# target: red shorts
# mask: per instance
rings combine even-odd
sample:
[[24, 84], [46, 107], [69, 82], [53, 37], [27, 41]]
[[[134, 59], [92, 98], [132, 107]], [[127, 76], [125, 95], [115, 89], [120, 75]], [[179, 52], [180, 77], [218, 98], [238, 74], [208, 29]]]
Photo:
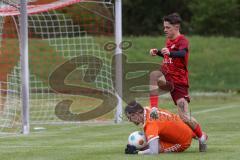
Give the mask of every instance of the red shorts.
[[174, 87], [173, 91], [170, 92], [172, 98], [176, 106], [178, 104], [176, 103], [178, 99], [182, 98], [186, 99], [186, 100], [189, 104], [190, 100], [190, 97], [188, 93], [188, 87], [183, 85], [175, 84], [174, 83]]

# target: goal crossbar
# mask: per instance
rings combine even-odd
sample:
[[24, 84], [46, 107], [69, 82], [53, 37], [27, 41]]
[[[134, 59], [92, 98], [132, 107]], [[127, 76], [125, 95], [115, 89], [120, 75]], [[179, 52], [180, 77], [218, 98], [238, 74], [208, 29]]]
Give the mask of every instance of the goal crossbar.
[[[50, 11], [65, 7], [71, 5], [81, 2], [87, 2], [89, 1], [81, 0], [65, 0], [63, 1], [59, 1], [53, 2], [49, 4], [33, 5], [28, 5], [27, 8], [27, 13], [30, 14], [35, 14]], [[0, 16], [11, 16], [20, 15], [20, 11], [16, 8], [12, 6], [8, 5], [0, 8]]]

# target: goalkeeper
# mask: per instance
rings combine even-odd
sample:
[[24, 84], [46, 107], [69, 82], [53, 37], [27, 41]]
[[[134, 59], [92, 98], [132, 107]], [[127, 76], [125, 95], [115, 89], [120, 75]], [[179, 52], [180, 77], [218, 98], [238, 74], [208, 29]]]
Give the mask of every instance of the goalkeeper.
[[190, 128], [181, 120], [179, 116], [170, 112], [166, 110], [158, 110], [158, 119], [152, 119], [150, 116], [151, 109], [147, 107], [143, 108], [140, 104], [135, 101], [128, 104], [125, 109], [125, 113], [129, 121], [134, 123], [136, 125], [143, 125], [144, 130], [147, 140], [148, 144], [148, 148], [139, 152], [134, 146], [128, 145], [124, 152], [127, 154], [154, 154], [170, 152], [182, 152], [188, 148], [191, 144], [192, 139], [196, 136]]

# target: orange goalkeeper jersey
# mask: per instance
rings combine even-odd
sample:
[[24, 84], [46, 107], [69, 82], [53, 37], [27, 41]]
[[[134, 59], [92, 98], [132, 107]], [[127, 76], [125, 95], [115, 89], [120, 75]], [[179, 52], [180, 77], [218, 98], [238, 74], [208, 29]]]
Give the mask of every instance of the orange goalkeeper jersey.
[[159, 117], [156, 121], [150, 117], [150, 108], [145, 107], [144, 112], [145, 116], [144, 131], [148, 142], [152, 140], [159, 137], [160, 141], [169, 143], [174, 144], [189, 145], [191, 142], [193, 135], [193, 133], [189, 126], [188, 126], [181, 120], [179, 116], [170, 112], [166, 110], [158, 110]]

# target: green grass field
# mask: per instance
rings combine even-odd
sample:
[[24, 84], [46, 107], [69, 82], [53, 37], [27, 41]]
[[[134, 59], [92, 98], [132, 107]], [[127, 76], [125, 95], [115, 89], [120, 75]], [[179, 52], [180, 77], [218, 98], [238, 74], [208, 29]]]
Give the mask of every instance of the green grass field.
[[[30, 135], [24, 135], [5, 137], [0, 139], [0, 159], [13, 160], [81, 160], [94, 159], [98, 160], [115, 159], [123, 160], [124, 159], [141, 159], [182, 160], [186, 159], [197, 160], [216, 159], [221, 160], [232, 159], [230, 160], [239, 159], [240, 143], [240, 95], [237, 94], [233, 95], [203, 96], [197, 96], [192, 98], [191, 108], [193, 116], [201, 123], [203, 128], [209, 134], [208, 149], [208, 153], [198, 153], [198, 141], [193, 140], [192, 146], [186, 151], [184, 153], [166, 154], [151, 156], [125, 155], [123, 151], [126, 144], [128, 135], [135, 130], [139, 130], [141, 129], [125, 121], [121, 124], [116, 125], [111, 122], [62, 125], [33, 126]], [[160, 105], [176, 113], [176, 111], [173, 104], [168, 99], [163, 99]], [[45, 127], [45, 130], [34, 130], [34, 127]]]
[[[170, 160], [183, 159], [210, 159], [220, 159], [224, 160], [229, 159], [239, 159], [240, 153], [240, 94], [240, 71], [239, 38], [207, 37], [202, 37], [194, 36], [189, 38], [191, 45], [191, 52], [189, 64], [191, 91], [200, 91], [207, 92], [218, 91], [226, 93], [214, 93], [215, 95], [207, 94], [200, 96], [193, 96], [192, 101], [190, 105], [192, 113], [201, 124], [203, 128], [209, 135], [209, 149], [207, 153], [198, 153], [198, 143], [194, 140], [192, 145], [186, 152], [177, 154], [167, 154], [155, 156], [149, 156], [125, 155], [123, 151], [126, 144], [128, 135], [139, 128], [125, 121], [121, 124], [116, 125], [112, 122], [103, 122], [61, 125], [47, 125], [31, 126], [31, 131], [30, 135], [7, 136], [0, 136], [0, 159], [13, 160], [49, 160], [71, 160], [94, 159], [100, 160], [113, 159], [166, 159]], [[41, 43], [34, 39], [30, 48], [30, 65], [30, 69], [35, 73], [36, 77], [40, 79], [44, 82], [48, 82], [48, 77], [51, 69], [65, 61], [58, 53], [53, 52], [54, 47], [45, 47], [49, 44], [42, 41], [42, 48], [34, 48]], [[149, 49], [155, 47], [160, 48], [164, 46], [164, 37], [126, 37], [125, 40], [131, 41], [133, 46], [123, 52], [127, 54], [129, 62], [151, 62], [160, 63], [162, 59], [149, 56]], [[85, 102], [78, 97], [74, 97], [77, 101], [73, 108], [77, 110], [85, 110], [84, 105], [89, 105], [90, 100], [95, 106], [95, 102], [88, 98]], [[163, 107], [175, 112], [176, 110], [170, 99], [165, 98], [160, 101]], [[99, 37], [95, 39], [101, 47], [110, 39], [105, 37]], [[44, 127], [44, 130], [35, 130], [34, 127]], [[75, 79], [78, 72], [74, 72], [71, 76]], [[142, 104], [147, 105], [149, 101], [141, 100]], [[50, 58], [47, 53], [54, 53]], [[112, 118], [112, 111], [107, 116]], [[40, 59], [36, 53], [41, 54]], [[113, 54], [109, 52], [109, 57]]]

